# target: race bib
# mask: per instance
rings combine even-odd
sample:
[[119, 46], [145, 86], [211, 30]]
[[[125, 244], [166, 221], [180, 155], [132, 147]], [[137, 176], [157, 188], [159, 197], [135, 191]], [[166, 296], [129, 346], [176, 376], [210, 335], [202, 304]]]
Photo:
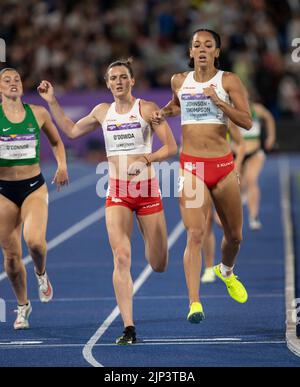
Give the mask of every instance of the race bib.
[[106, 146], [108, 151], [133, 150], [144, 146], [144, 140], [141, 125], [139, 122], [132, 122], [134, 123], [112, 124], [107, 126], [106, 135]]
[[34, 134], [24, 135], [20, 135], [0, 136], [0, 159], [12, 160], [31, 159], [36, 158], [36, 148], [37, 142]]
[[182, 122], [189, 121], [197, 121], [218, 119], [222, 119], [224, 113], [214, 104], [210, 98], [206, 97], [203, 93], [191, 94], [187, 94], [182, 94], [181, 99]]

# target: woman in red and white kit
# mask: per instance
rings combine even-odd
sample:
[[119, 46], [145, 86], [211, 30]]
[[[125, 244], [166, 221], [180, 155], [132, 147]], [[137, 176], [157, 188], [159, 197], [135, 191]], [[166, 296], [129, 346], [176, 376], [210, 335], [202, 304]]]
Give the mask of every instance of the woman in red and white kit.
[[[158, 108], [156, 104], [140, 99], [136, 99], [132, 94], [132, 88], [135, 82], [130, 61], [118, 60], [108, 66], [105, 76], [107, 87], [113, 93], [114, 103], [101, 103], [94, 108], [90, 114], [75, 123], [67, 117], [55, 98], [53, 87], [48, 81], [42, 81], [38, 89], [41, 95], [48, 103], [51, 111], [59, 126], [69, 138], [75, 139], [96, 129], [101, 124], [103, 130], [109, 165], [109, 186], [106, 203], [106, 222], [109, 239], [114, 258], [113, 283], [117, 301], [125, 327], [123, 335], [115, 340], [117, 344], [124, 345], [136, 342], [136, 335], [133, 317], [133, 283], [130, 271], [131, 263], [131, 237], [133, 226], [133, 212], [136, 212], [137, 218], [145, 244], [146, 257], [153, 270], [157, 272], [165, 271], [168, 260], [167, 231], [161, 195], [152, 162], [160, 161], [176, 154], [177, 146], [169, 126], [165, 121], [158, 124], [151, 124], [151, 116]], [[153, 131], [157, 134], [163, 146], [155, 152], [151, 153]]]
[[[242, 238], [242, 209], [238, 179], [235, 171], [232, 153], [226, 137], [229, 119], [237, 125], [250, 129], [252, 122], [245, 89], [240, 80], [235, 74], [219, 70], [218, 60], [221, 47], [221, 38], [216, 32], [206, 29], [198, 29], [193, 34], [189, 49], [191, 71], [173, 75], [171, 82], [173, 97], [167, 105], [153, 114], [153, 123], [158, 123], [163, 121], [165, 117], [181, 115], [182, 135], [183, 139], [180, 163], [181, 185], [180, 208], [183, 221], [187, 231], [187, 243], [184, 255], [184, 267], [190, 303], [190, 307], [187, 319], [192, 323], [198, 323], [204, 319], [203, 308], [199, 298], [200, 278], [200, 273], [202, 262], [201, 251], [205, 236], [207, 220], [211, 206], [211, 196], [223, 226], [224, 234], [221, 248], [222, 252], [221, 263], [214, 267], [215, 274], [224, 282], [231, 297], [242, 304], [247, 301], [247, 292], [242, 283], [238, 281], [233, 271]], [[190, 207], [191, 198], [186, 192], [198, 183], [196, 191], [203, 190], [203, 201]]]

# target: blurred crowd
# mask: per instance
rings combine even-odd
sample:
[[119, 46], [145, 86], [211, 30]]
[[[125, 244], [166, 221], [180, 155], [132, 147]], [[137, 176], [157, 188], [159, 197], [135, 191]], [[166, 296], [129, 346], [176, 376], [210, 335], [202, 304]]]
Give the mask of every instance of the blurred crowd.
[[5, 39], [7, 50], [7, 62], [3, 65], [16, 67], [22, 75], [26, 90], [34, 90], [41, 79], [48, 79], [63, 91], [105, 88], [103, 76], [108, 64], [118, 58], [134, 57], [136, 88], [169, 87], [171, 74], [189, 69], [187, 53], [190, 37], [195, 29], [204, 27], [214, 29], [222, 36], [221, 67], [225, 70], [236, 72], [247, 86], [253, 98], [264, 103], [275, 115], [300, 116], [300, 62], [293, 62], [291, 54], [293, 50], [292, 44], [293, 38], [300, 38], [300, 11], [299, 0], [114, 0], [22, 0], [0, 0], [0, 38]]

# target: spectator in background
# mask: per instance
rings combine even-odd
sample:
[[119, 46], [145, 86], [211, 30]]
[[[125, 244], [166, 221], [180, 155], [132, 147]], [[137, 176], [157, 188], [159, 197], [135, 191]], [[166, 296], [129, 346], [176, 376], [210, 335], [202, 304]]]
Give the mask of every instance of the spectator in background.
[[134, 2], [125, 2], [120, 0], [104, 1], [91, 0], [87, 2], [76, 0], [63, 2], [52, 0], [19, 2], [12, 0], [1, 1], [0, 28], [0, 36], [7, 42], [8, 65], [22, 69], [26, 89], [35, 90], [37, 78], [51, 79], [62, 91], [105, 88], [103, 80], [95, 75], [116, 57], [135, 56], [137, 83], [141, 87], [165, 87], [168, 82], [164, 74], [168, 72], [176, 73], [186, 70], [186, 65], [180, 58], [184, 57], [185, 45], [192, 31], [203, 25], [212, 29], [217, 28], [223, 37], [224, 51], [222, 66], [225, 70], [236, 72], [243, 80], [247, 86], [253, 86], [258, 89], [263, 103], [277, 116], [284, 110], [285, 114], [295, 115], [295, 108], [282, 107], [281, 88], [286, 89], [286, 72], [290, 74], [292, 80], [300, 84], [300, 74], [296, 67], [290, 66], [289, 61], [280, 59], [285, 55], [290, 57], [291, 42], [294, 37], [299, 37], [299, 6], [296, 1], [290, 0], [273, 1], [269, 0], [215, 0], [208, 2], [201, 0], [179, 0], [175, 1], [141, 0]]

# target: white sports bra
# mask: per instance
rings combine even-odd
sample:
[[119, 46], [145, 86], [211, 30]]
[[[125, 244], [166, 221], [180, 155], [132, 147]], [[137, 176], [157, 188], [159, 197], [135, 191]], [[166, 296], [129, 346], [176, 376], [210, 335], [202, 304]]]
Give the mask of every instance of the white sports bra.
[[116, 112], [115, 103], [112, 103], [108, 110], [105, 118], [102, 124], [102, 127], [105, 141], [106, 153], [108, 157], [116, 155], [145, 154], [151, 153], [152, 147], [153, 132], [151, 127], [142, 117], [140, 111], [140, 99], [137, 98], [132, 108], [128, 113], [120, 114]]
[[194, 71], [189, 72], [182, 85], [178, 93], [178, 97], [180, 101], [181, 109], [181, 124], [201, 124], [210, 123], [223, 124], [227, 125], [227, 117], [222, 110], [217, 107], [210, 98], [205, 96], [203, 89], [210, 86], [214, 87], [217, 94], [222, 101], [229, 103], [229, 96], [222, 86], [222, 79], [223, 71], [219, 70], [213, 78], [206, 82], [197, 82], [194, 78]]

